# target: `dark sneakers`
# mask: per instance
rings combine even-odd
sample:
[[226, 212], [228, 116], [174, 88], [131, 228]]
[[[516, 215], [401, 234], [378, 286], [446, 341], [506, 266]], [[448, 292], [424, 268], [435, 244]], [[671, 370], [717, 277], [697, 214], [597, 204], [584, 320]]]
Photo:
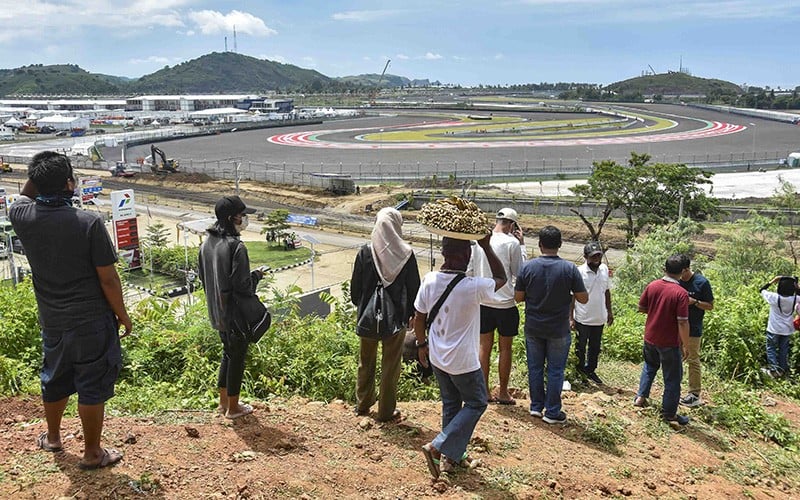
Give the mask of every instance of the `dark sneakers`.
[[687, 395], [680, 399], [680, 405], [688, 407], [696, 407], [702, 405], [703, 403], [699, 396], [699, 395], [692, 393], [688, 393]]
[[600, 377], [595, 373], [597, 372], [589, 372], [591, 373], [586, 373], [586, 377], [598, 385], [604, 385], [604, 383]]
[[556, 417], [550, 417], [545, 414], [542, 418], [543, 421], [549, 424], [563, 424], [567, 422], [567, 416], [565, 412], [561, 411]]
[[689, 424], [690, 419], [688, 417], [681, 415], [677, 414], [671, 417], [664, 417], [665, 422], [669, 424], [672, 428], [678, 430]]

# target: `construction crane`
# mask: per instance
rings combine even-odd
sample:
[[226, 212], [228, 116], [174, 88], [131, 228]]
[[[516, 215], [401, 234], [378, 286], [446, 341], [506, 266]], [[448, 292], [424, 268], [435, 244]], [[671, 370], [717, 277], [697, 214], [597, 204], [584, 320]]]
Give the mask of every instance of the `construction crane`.
[[380, 90], [380, 86], [382, 82], [387, 69], [391, 61], [389, 58], [386, 63], [375, 87], [369, 96], [369, 105], [372, 106], [376, 105], [375, 99]]

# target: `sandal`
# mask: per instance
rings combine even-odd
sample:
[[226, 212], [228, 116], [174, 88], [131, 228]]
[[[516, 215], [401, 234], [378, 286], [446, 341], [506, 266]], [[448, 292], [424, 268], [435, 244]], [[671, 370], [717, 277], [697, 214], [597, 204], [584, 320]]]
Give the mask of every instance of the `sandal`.
[[49, 443], [47, 437], [47, 432], [42, 432], [38, 437], [36, 441], [39, 449], [49, 452], [59, 452], [63, 450], [63, 446], [54, 446]]
[[422, 446], [422, 451], [426, 459], [427, 465], [430, 472], [434, 479], [438, 479], [440, 474], [440, 459], [435, 457], [434, 455], [437, 451], [430, 442]]
[[253, 413], [253, 407], [248, 404], [240, 404], [241, 411], [232, 414], [228, 413], [224, 416], [228, 419], [234, 420], [247, 415]]
[[94, 470], [111, 466], [121, 461], [123, 457], [123, 454], [114, 449], [107, 449], [103, 448], [103, 454], [99, 462], [92, 464], [87, 464], [83, 462], [78, 462], [78, 467], [83, 470]]

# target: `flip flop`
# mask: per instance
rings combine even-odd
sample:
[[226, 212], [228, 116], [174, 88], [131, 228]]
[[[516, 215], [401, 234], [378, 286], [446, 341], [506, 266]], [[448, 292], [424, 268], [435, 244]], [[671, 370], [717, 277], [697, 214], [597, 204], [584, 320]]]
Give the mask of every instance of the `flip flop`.
[[435, 450], [430, 442], [422, 446], [422, 451], [426, 459], [427, 465], [430, 472], [434, 479], [438, 479], [440, 474], [439, 466], [440, 464], [440, 459], [435, 458], [433, 454]]
[[248, 404], [241, 404], [242, 411], [236, 413], [230, 414], [226, 414], [225, 417], [232, 420], [239, 418], [252, 413], [254, 408]]
[[38, 436], [37, 440], [37, 444], [38, 448], [48, 452], [59, 452], [63, 450], [63, 446], [54, 446], [50, 445], [47, 439], [47, 432], [43, 432]]
[[88, 464], [81, 462], [78, 463], [78, 467], [83, 470], [94, 470], [111, 466], [121, 461], [124, 455], [115, 449], [105, 449], [104, 447], [101, 459], [98, 463]]
[[495, 399], [495, 402], [500, 405], [516, 405], [516, 401], [513, 399], [505, 400], [499, 399]]

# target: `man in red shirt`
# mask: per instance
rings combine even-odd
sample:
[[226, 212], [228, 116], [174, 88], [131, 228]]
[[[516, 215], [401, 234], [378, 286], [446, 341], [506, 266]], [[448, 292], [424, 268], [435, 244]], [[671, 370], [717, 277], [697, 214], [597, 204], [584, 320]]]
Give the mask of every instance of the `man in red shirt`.
[[650, 283], [643, 292], [639, 302], [639, 311], [647, 314], [643, 350], [644, 363], [640, 379], [639, 388], [633, 405], [643, 407], [647, 405], [651, 387], [658, 370], [662, 369], [664, 385], [662, 404], [662, 418], [673, 426], [685, 426], [689, 421], [688, 417], [677, 414], [680, 395], [682, 372], [682, 358], [686, 358], [689, 339], [688, 304], [689, 300], [687, 292], [678, 282], [683, 269], [682, 256], [677, 254], [667, 258], [665, 265], [665, 276]]

